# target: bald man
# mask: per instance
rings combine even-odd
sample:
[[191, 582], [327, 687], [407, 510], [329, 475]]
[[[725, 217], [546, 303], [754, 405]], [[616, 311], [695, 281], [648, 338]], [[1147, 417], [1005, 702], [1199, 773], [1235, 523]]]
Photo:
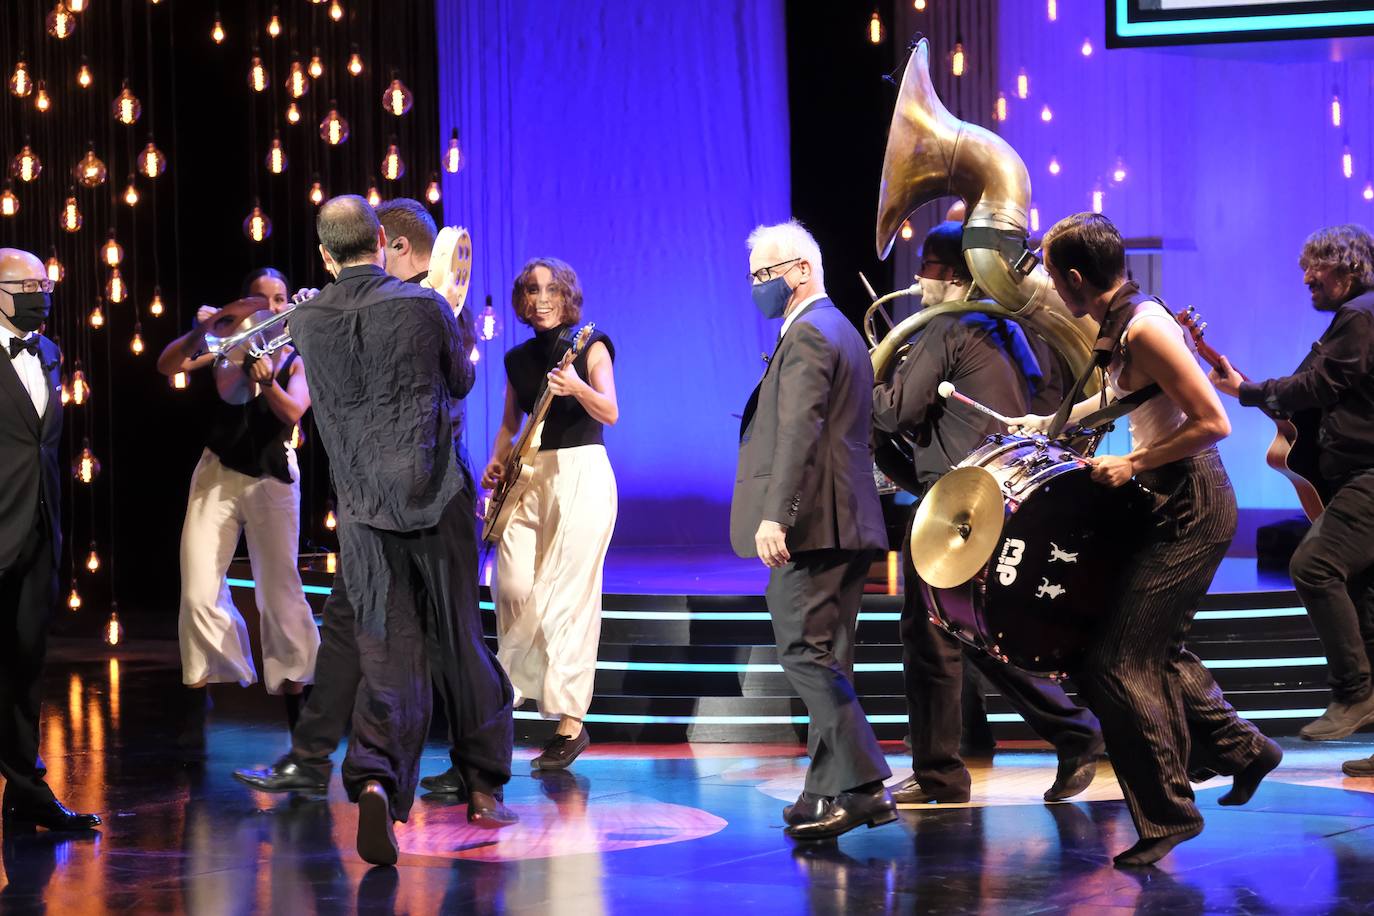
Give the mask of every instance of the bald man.
[[46, 769], [39, 755], [40, 683], [45, 658], [47, 625], [58, 600], [58, 561], [61, 554], [59, 445], [61, 440], [60, 353], [55, 344], [38, 332], [48, 318], [53, 284], [47, 279], [43, 263], [30, 252], [0, 247], [0, 411], [0, 555], [0, 776], [4, 778], [3, 818], [7, 835], [14, 824], [42, 826], [50, 830], [86, 831], [102, 823], [98, 815], [74, 813], [64, 806], [45, 782]]

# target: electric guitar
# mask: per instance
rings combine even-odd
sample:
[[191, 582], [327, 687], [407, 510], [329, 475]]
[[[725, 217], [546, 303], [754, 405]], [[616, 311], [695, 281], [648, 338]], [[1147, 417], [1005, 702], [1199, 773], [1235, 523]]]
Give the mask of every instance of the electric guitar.
[[[500, 539], [516, 507], [533, 482], [535, 474], [533, 459], [539, 448], [545, 419], [555, 396], [549, 389], [546, 382], [504, 466], [504, 471], [501, 479], [489, 497], [484, 517], [483, 542], [490, 545]], [[561, 358], [557, 369], [567, 369], [586, 347], [594, 329], [594, 324], [588, 323], [579, 330], [567, 352]]]
[[[1311, 409], [1298, 412], [1289, 419], [1274, 419], [1276, 434], [1266, 453], [1266, 463], [1289, 480], [1296, 492], [1304, 513], [1313, 522], [1321, 515], [1331, 496], [1318, 470], [1317, 436], [1320, 420], [1320, 410]], [[1177, 322], [1191, 335], [1198, 353], [1212, 368], [1221, 369], [1222, 358], [1203, 338], [1207, 324], [1192, 306], [1175, 314]]]

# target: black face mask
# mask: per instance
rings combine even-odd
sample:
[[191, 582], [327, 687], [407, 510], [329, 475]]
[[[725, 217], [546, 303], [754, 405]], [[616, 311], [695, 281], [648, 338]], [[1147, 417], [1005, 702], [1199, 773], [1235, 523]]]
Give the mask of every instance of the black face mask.
[[51, 310], [51, 298], [48, 292], [34, 292], [30, 293], [10, 293], [13, 303], [14, 315], [9, 319], [16, 329], [26, 334], [35, 331], [46, 322]]

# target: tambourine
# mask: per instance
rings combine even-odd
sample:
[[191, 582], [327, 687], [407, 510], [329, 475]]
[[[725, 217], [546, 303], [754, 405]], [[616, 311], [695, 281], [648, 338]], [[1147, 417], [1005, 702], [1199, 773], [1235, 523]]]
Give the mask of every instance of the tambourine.
[[451, 273], [455, 279], [456, 301], [453, 305], [455, 314], [461, 312], [466, 300], [471, 279], [472, 251], [471, 237], [467, 229], [462, 227], [445, 227], [439, 231], [432, 249], [428, 273], [421, 285], [431, 288], [437, 288], [444, 282], [446, 275]]

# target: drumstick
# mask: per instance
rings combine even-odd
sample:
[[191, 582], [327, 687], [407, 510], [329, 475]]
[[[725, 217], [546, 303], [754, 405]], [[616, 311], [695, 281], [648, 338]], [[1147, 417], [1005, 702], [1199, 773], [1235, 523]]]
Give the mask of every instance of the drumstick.
[[972, 399], [958, 392], [954, 385], [948, 381], [942, 381], [937, 388], [937, 394], [946, 399], [953, 398], [966, 404], [1009, 427], [1014, 424], [1011, 419]]

